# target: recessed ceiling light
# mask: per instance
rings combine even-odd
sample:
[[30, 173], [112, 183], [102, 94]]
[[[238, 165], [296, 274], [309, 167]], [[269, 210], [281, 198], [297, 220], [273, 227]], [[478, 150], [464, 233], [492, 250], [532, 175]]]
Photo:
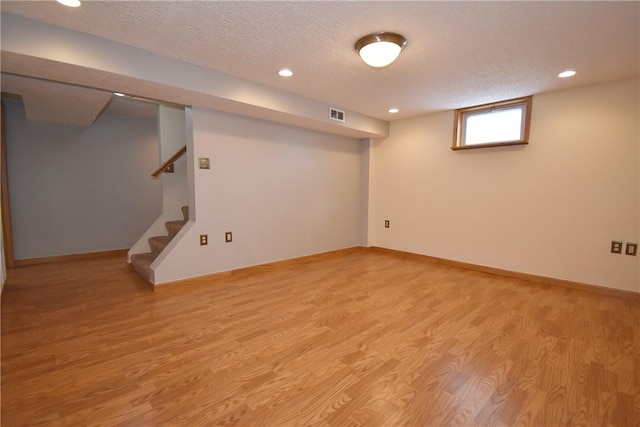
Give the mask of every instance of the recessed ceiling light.
[[126, 96], [125, 95], [125, 94], [118, 92], [114, 92], [113, 95], [120, 97]]
[[576, 72], [572, 70], [569, 70], [562, 72], [558, 74], [558, 77], [563, 78], [565, 78], [573, 76], [577, 73]]
[[399, 109], [395, 108], [392, 108], [388, 110], [388, 112], [394, 114], [399, 112]]
[[63, 5], [70, 7], [79, 7], [81, 4], [80, 0], [57, 0], [57, 2]]
[[278, 74], [283, 77], [289, 77], [293, 75], [293, 73], [291, 70], [287, 69], [281, 69]]

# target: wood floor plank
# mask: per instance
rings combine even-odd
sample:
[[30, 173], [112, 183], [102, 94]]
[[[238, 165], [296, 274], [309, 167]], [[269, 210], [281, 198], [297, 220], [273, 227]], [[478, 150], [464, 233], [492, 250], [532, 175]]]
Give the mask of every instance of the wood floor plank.
[[264, 266], [240, 272], [199, 278], [153, 290], [117, 255], [11, 269], [2, 297], [1, 422], [7, 426], [46, 425], [139, 426], [143, 425], [338, 426], [562, 426], [591, 425], [640, 427], [640, 305], [639, 301], [519, 280], [432, 262], [416, 257], [362, 248]]

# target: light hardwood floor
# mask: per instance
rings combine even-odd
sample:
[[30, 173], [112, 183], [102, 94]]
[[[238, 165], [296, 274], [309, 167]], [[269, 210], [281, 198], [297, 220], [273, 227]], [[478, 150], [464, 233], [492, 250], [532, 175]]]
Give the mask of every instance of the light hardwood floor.
[[252, 270], [246, 273], [194, 280], [152, 291], [119, 256], [11, 269], [2, 299], [2, 425], [6, 427], [29, 425], [187, 426], [224, 424], [245, 426], [308, 425], [331, 426], [640, 426], [640, 307], [639, 302], [501, 277], [367, 249], [360, 249]]

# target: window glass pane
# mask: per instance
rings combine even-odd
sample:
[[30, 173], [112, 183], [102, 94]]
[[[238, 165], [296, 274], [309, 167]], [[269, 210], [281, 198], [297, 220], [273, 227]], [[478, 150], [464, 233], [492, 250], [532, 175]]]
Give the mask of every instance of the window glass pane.
[[466, 113], [464, 123], [464, 145], [468, 145], [492, 143], [511, 141], [517, 141], [522, 139], [524, 104], [511, 107], [498, 109], [476, 113]]

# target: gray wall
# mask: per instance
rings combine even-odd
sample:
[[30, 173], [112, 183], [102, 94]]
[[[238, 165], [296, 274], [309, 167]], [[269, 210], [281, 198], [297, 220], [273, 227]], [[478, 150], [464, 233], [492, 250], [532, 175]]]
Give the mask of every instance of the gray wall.
[[150, 174], [158, 165], [157, 121], [103, 113], [90, 128], [83, 128], [30, 121], [26, 119], [21, 100], [5, 99], [5, 125], [14, 253], [15, 259], [23, 259], [129, 248], [161, 213], [162, 193], [160, 180], [151, 178]]

